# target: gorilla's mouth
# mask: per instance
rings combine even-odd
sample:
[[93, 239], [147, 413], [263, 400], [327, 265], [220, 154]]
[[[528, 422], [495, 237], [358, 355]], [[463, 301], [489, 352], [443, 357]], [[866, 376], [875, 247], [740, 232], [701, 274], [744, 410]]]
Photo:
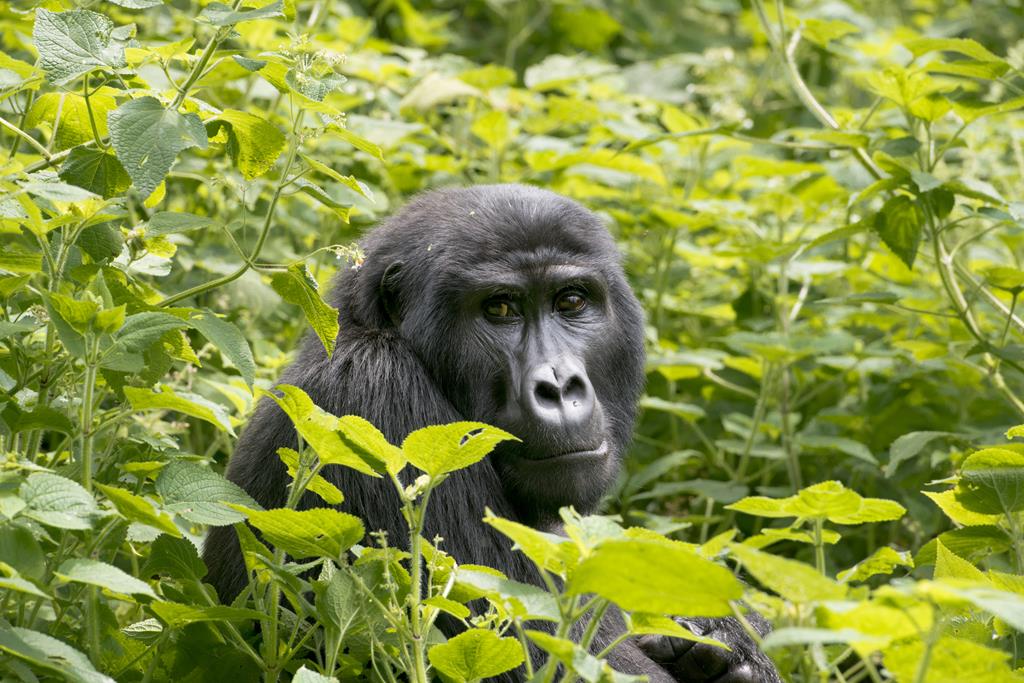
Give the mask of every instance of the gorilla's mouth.
[[603, 460], [608, 457], [608, 441], [601, 441], [601, 443], [595, 447], [583, 447], [583, 449], [568, 451], [564, 451], [549, 455], [540, 455], [530, 458], [522, 458], [533, 463], [542, 463], [554, 465], [569, 464], [593, 462]]
[[581, 460], [604, 459], [608, 454], [608, 443], [605, 439], [595, 448], [588, 448], [562, 452], [538, 459], [546, 462], [555, 463]]

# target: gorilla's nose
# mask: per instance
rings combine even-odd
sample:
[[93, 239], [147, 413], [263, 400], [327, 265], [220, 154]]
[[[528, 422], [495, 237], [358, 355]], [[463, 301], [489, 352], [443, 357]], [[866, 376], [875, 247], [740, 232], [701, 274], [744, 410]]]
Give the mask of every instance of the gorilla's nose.
[[595, 403], [593, 388], [581, 364], [571, 359], [563, 358], [554, 362], [541, 364], [530, 371], [527, 375], [523, 394], [526, 412], [544, 426], [574, 431], [589, 426], [593, 416]]

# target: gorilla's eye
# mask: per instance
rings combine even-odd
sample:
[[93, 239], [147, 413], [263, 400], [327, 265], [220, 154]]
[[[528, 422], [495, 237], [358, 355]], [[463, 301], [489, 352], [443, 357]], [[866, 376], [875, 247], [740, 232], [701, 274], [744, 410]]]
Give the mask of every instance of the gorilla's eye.
[[555, 302], [555, 309], [561, 313], [577, 313], [583, 310], [587, 304], [587, 300], [580, 291], [570, 290], [560, 293]]
[[488, 317], [495, 318], [511, 318], [517, 316], [513, 303], [507, 297], [495, 297], [486, 300], [483, 305], [483, 311]]

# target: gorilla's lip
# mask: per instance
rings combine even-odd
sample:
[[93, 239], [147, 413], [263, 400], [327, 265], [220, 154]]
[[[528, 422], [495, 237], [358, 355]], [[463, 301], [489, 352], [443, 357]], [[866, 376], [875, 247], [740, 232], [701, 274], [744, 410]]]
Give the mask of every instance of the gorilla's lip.
[[594, 459], [602, 459], [606, 457], [608, 453], [608, 443], [605, 439], [600, 445], [593, 449], [576, 450], [559, 453], [543, 458], [539, 459], [539, 461], [550, 463]]

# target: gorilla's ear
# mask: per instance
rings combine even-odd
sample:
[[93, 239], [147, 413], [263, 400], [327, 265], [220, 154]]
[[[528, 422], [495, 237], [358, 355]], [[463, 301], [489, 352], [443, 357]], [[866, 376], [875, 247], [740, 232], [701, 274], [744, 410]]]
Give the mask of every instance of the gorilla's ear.
[[404, 264], [400, 260], [390, 264], [385, 270], [381, 278], [379, 289], [380, 300], [390, 322], [397, 327], [401, 321], [401, 304], [399, 298], [399, 277]]

